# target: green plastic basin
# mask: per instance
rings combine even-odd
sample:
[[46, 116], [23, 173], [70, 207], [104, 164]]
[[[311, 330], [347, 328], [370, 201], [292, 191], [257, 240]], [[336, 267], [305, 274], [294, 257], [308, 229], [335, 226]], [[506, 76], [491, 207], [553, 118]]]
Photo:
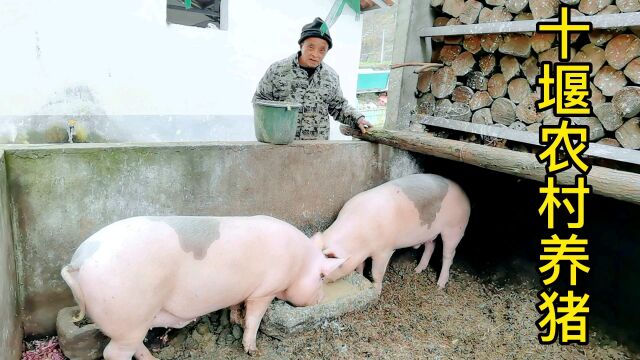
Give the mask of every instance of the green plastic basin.
[[262, 142], [282, 145], [291, 143], [295, 139], [298, 111], [301, 105], [297, 103], [278, 101], [270, 101], [260, 100], [253, 103], [254, 111], [254, 122], [255, 134], [258, 141]]

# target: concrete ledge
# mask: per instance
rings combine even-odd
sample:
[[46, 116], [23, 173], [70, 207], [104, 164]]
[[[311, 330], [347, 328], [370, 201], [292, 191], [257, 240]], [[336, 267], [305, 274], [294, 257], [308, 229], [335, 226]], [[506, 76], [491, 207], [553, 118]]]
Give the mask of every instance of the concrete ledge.
[[378, 294], [372, 283], [356, 272], [336, 282], [325, 285], [325, 300], [320, 304], [308, 307], [295, 307], [283, 301], [278, 300], [273, 302], [263, 318], [260, 328], [260, 331], [267, 335], [275, 338], [282, 339], [292, 334], [309, 330], [319, 326], [326, 320], [330, 320], [350, 312], [364, 309], [378, 299]]

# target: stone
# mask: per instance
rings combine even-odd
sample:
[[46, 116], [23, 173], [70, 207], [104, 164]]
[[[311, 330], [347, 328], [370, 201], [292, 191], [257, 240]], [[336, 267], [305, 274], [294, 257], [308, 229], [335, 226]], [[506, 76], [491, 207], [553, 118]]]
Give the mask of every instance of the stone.
[[79, 327], [71, 318], [79, 312], [79, 306], [62, 308], [58, 313], [56, 321], [56, 328], [61, 349], [65, 356], [72, 360], [86, 360], [101, 359], [103, 351], [110, 339], [103, 334], [94, 323], [90, 323], [81, 327]]
[[368, 280], [357, 272], [353, 273], [333, 283], [326, 284], [324, 289], [325, 295], [323, 302], [317, 305], [305, 307], [294, 307], [283, 301], [277, 300], [272, 303], [263, 318], [260, 331], [269, 336], [279, 339], [283, 339], [289, 335], [317, 328], [324, 322], [338, 317], [350, 312], [365, 309], [378, 299], [378, 292]]

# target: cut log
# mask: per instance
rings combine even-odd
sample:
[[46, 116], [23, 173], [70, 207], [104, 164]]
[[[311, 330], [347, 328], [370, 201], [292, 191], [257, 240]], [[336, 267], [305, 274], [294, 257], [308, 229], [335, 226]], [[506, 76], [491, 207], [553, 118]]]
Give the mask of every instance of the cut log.
[[480, 11], [478, 19], [478, 23], [488, 23], [492, 21], [493, 12], [492, 11], [490, 8], [485, 7]]
[[[451, 36], [444, 36], [444, 43], [447, 44], [457, 45], [462, 44], [464, 37], [461, 35], [455, 35]], [[449, 19], [446, 26], [451, 26], [462, 25], [462, 22], [457, 18], [452, 18], [450, 19]]]
[[512, 20], [513, 16], [507, 9], [502, 6], [499, 6], [492, 9], [492, 13], [491, 15], [490, 22], [507, 22]]
[[604, 128], [601, 123], [597, 118], [593, 117], [575, 117], [571, 119], [574, 124], [579, 125], [585, 125], [589, 127], [589, 141], [594, 142], [604, 137], [605, 136], [605, 132]]
[[488, 76], [489, 75], [494, 71], [496, 64], [496, 60], [494, 55], [492, 54], [487, 54], [480, 58], [479, 62], [478, 62], [480, 70], [483, 74], [484, 76]]
[[539, 74], [539, 69], [536, 57], [530, 57], [521, 64], [521, 68], [522, 72], [531, 86], [534, 86], [536, 82], [536, 78]]
[[527, 126], [526, 130], [530, 132], [539, 133], [540, 127], [543, 124], [541, 123], [534, 123], [532, 124]]
[[443, 12], [450, 15], [454, 17], [459, 17], [463, 10], [465, 5], [464, 0], [444, 0], [443, 6], [442, 9]]
[[515, 112], [516, 106], [509, 99], [503, 98], [499, 98], [494, 100], [491, 106], [491, 112], [492, 118], [494, 122], [508, 126], [516, 120], [516, 116]]
[[446, 97], [450, 95], [453, 91], [455, 87], [456, 83], [456, 76], [453, 70], [449, 67], [443, 67], [435, 72], [432, 78], [431, 85], [431, 91], [435, 97], [441, 99]]
[[517, 120], [527, 124], [540, 123], [542, 122], [544, 115], [537, 111], [535, 103], [537, 99], [535, 95], [529, 93], [521, 103], [517, 105], [515, 112]]
[[621, 126], [615, 131], [615, 136], [618, 141], [624, 148], [633, 149], [640, 149], [640, 118], [633, 118], [628, 120]]
[[632, 82], [636, 84], [640, 84], [640, 58], [637, 58], [629, 62], [625, 68], [624, 73]]
[[429, 92], [431, 87], [431, 82], [434, 72], [435, 71], [427, 71], [419, 74], [416, 88], [416, 92], [415, 96], [418, 98], [423, 96], [422, 95]]
[[596, 116], [600, 121], [605, 129], [605, 130], [610, 131], [614, 131], [618, 128], [623, 124], [622, 116], [615, 108], [611, 103], [598, 104], [600, 105], [595, 106], [593, 110]]
[[604, 96], [600, 90], [592, 83], [590, 83], [591, 96], [590, 96], [589, 100], [593, 106], [591, 107], [595, 107], [596, 105], [604, 103], [606, 100]]
[[514, 21], [521, 21], [528, 20], [532, 20], [534, 19], [532, 14], [531, 13], [527, 13], [521, 12], [514, 17]]
[[479, 35], [465, 35], [464, 37], [463, 44], [463, 48], [467, 51], [473, 54], [476, 54], [482, 49], [481, 44], [481, 36]]
[[627, 80], [622, 71], [617, 70], [611, 67], [612, 66], [605, 65], [598, 71], [594, 79], [594, 84], [601, 90], [603, 95], [608, 96], [612, 96], [623, 88], [627, 84]]
[[504, 36], [504, 42], [499, 46], [499, 51], [504, 54], [527, 58], [530, 56], [531, 50], [531, 44], [530, 37], [522, 34], [508, 34]]
[[452, 94], [452, 101], [461, 103], [465, 104], [469, 104], [470, 101], [474, 93], [472, 89], [466, 86], [459, 86], [454, 89], [454, 90]]
[[593, 15], [597, 13], [612, 3], [612, 0], [581, 0], [579, 4], [578, 9], [581, 13], [588, 15]]
[[[433, 27], [435, 27], [446, 26], [450, 18], [446, 17], [436, 17], [433, 23]], [[434, 42], [443, 42], [444, 40], [444, 36], [435, 36], [431, 38]]]
[[483, 7], [482, 3], [475, 0], [467, 0], [464, 5], [464, 8], [459, 16], [460, 21], [465, 24], [471, 24], [476, 23], [480, 12]]
[[513, 14], [517, 14], [521, 13], [528, 4], [528, 0], [506, 0], [505, 3], [505, 7], [509, 12]]
[[536, 32], [531, 38], [531, 46], [533, 50], [537, 53], [541, 53], [551, 48], [554, 42], [556, 37], [555, 33], [544, 33]]
[[529, 0], [529, 6], [533, 15], [534, 19], [541, 19], [552, 18], [557, 14], [559, 5], [560, 4], [559, 0]]
[[[612, 14], [616, 14], [621, 12], [617, 5], [609, 5], [597, 13], [597, 15], [603, 15]], [[638, 0], [633, 0], [636, 1]]]
[[616, 147], [621, 147], [620, 143], [615, 139], [611, 138], [603, 138], [597, 142], [598, 144]]
[[430, 61], [433, 62], [441, 62], [440, 58], [440, 54], [442, 47], [442, 46], [435, 45], [432, 49], [432, 52]]
[[444, 45], [440, 51], [440, 61], [444, 64], [449, 66], [452, 65], [453, 61], [461, 54], [461, 47], [457, 45]]
[[616, 4], [618, 9], [623, 12], [635, 12], [640, 11], [640, 1], [638, 0], [616, 0]]
[[520, 73], [520, 65], [515, 57], [511, 56], [505, 56], [500, 59], [500, 67], [501, 71], [504, 76], [506, 81], [508, 81]]
[[497, 73], [492, 75], [488, 82], [487, 86], [487, 90], [491, 97], [495, 99], [497, 98], [504, 97], [507, 91], [507, 81], [502, 73]]
[[611, 30], [607, 30], [597, 29], [589, 33], [588, 35], [590, 42], [597, 46], [603, 46], [617, 34], [617, 32]]
[[489, 108], [483, 108], [474, 112], [472, 118], [471, 122], [474, 123], [489, 125], [493, 124], [492, 118], [491, 116], [491, 112]]
[[598, 71], [604, 65], [605, 61], [605, 51], [598, 47], [593, 44], [587, 44], [581, 48], [571, 60], [572, 62], [591, 63], [592, 65], [591, 77], [595, 76]]
[[454, 59], [451, 66], [456, 76], [463, 76], [467, 74], [471, 71], [475, 64], [475, 60], [473, 56], [470, 52], [465, 51]]
[[514, 78], [509, 82], [508, 86], [508, 90], [509, 99], [516, 104], [523, 102], [528, 96], [532, 94], [530, 86], [527, 80], [523, 78]]
[[431, 115], [435, 115], [435, 108], [436, 100], [432, 93], [428, 93], [422, 97], [417, 100], [417, 112], [420, 114]]
[[467, 86], [475, 90], [487, 90], [487, 80], [480, 71], [474, 71], [469, 73], [467, 80]]
[[616, 70], [620, 70], [633, 59], [640, 56], [640, 39], [636, 36], [632, 34], [623, 34], [615, 36], [606, 46], [605, 51], [605, 57], [608, 64]]
[[441, 100], [436, 100], [435, 107], [435, 116], [444, 117], [448, 116], [447, 115], [450, 111], [453, 104], [452, 103], [449, 99], [439, 99]]
[[472, 114], [468, 105], [462, 103], [454, 102], [451, 107], [446, 117], [450, 119], [459, 121], [470, 122]]
[[498, 50], [503, 41], [502, 35], [498, 34], [484, 34], [481, 38], [481, 46], [484, 51], [488, 53], [493, 53]]
[[[515, 121], [507, 128], [518, 131], [526, 131], [526, 126], [523, 122], [519, 121]], [[517, 110], [516, 111], [517, 113]]]
[[474, 93], [472, 97], [469, 102], [470, 109], [473, 111], [490, 106], [493, 101], [493, 99], [487, 91], [479, 91]]
[[623, 118], [632, 118], [640, 113], [640, 87], [630, 86], [622, 89], [615, 94], [612, 99], [612, 103], [617, 111], [620, 112]]

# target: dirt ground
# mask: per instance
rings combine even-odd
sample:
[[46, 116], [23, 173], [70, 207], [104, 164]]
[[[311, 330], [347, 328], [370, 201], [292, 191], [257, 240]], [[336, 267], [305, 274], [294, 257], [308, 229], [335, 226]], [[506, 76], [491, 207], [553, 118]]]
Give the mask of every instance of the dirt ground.
[[[463, 266], [454, 264], [451, 279], [445, 291], [438, 291], [436, 284], [436, 274], [431, 267], [427, 273], [416, 274], [413, 270], [417, 263], [411, 254], [407, 253], [393, 261], [386, 276], [381, 299], [369, 310], [349, 314], [325, 324], [319, 329], [280, 341], [260, 334], [257, 342], [263, 359], [359, 359], [363, 358], [382, 359], [640, 359], [638, 355], [606, 338], [595, 329], [591, 329], [589, 346], [539, 345], [537, 339], [538, 330], [534, 324], [540, 316], [535, 309], [537, 284], [525, 283], [500, 287], [486, 283], [468, 272]], [[157, 355], [162, 359], [203, 359], [212, 357], [217, 359], [250, 358], [242, 352], [239, 327], [233, 335], [223, 312], [223, 316], [206, 319], [184, 331], [175, 343], [182, 343], [177, 346], [165, 346]], [[216, 338], [216, 342], [202, 340]]]
[[[539, 315], [535, 309], [537, 285], [523, 281], [508, 285], [498, 286], [471, 274], [463, 264], [454, 263], [449, 284], [444, 291], [437, 290], [436, 275], [431, 266], [426, 273], [416, 274], [413, 270], [417, 262], [410, 252], [393, 259], [386, 276], [381, 299], [368, 310], [352, 313], [324, 324], [316, 330], [288, 338], [282, 341], [259, 334], [257, 343], [262, 355], [260, 359], [527, 359], [640, 359], [639, 354], [635, 354], [592, 328], [590, 332], [590, 344], [585, 346], [539, 345], [537, 339], [538, 330], [535, 325]], [[243, 351], [241, 343], [242, 329], [229, 324], [227, 311], [221, 311], [204, 317], [183, 329], [155, 329], [148, 334], [148, 345], [154, 354], [161, 359], [250, 359]]]

